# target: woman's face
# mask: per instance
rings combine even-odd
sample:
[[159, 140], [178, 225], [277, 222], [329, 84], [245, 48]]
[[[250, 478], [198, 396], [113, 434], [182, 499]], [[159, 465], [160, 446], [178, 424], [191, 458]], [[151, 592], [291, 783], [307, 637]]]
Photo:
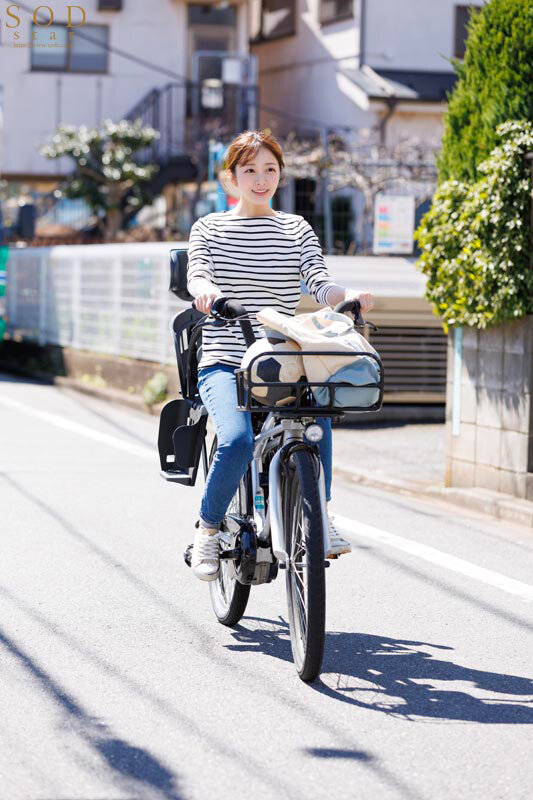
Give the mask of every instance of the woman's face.
[[245, 164], [240, 164], [236, 166], [235, 176], [231, 175], [232, 182], [238, 187], [241, 197], [252, 204], [261, 205], [268, 204], [277, 189], [280, 177], [280, 169], [277, 160], [271, 151], [265, 147], [261, 147], [254, 158]]

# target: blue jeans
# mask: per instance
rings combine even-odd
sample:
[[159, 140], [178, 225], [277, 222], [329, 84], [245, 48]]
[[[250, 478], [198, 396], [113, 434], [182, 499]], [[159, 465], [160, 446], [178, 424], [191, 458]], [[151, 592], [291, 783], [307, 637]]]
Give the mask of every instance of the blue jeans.
[[[254, 443], [250, 412], [237, 411], [236, 380], [234, 374], [235, 368], [220, 364], [207, 367], [199, 370], [198, 384], [200, 396], [214, 425], [218, 441], [218, 448], [208, 474], [200, 510], [201, 521], [208, 527], [217, 527], [221, 522], [253, 455]], [[330, 501], [332, 469], [332, 450], [331, 419], [321, 417], [318, 421], [325, 432], [319, 446], [324, 471], [327, 501]]]

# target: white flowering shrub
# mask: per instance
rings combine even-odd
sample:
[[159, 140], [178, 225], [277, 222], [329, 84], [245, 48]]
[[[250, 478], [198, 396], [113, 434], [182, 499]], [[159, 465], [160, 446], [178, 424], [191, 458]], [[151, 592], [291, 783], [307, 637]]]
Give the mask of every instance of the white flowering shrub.
[[416, 235], [422, 252], [417, 265], [428, 277], [426, 295], [436, 314], [443, 319], [444, 326], [463, 325], [480, 328], [516, 319], [533, 312], [533, 271], [530, 222], [531, 168], [524, 156], [533, 150], [533, 123], [526, 121], [511, 121], [498, 126], [497, 135], [501, 142], [478, 167], [479, 179], [471, 183], [449, 180], [442, 183], [435, 193], [431, 210], [424, 216]]
[[118, 124], [106, 119], [100, 128], [92, 128], [62, 124], [40, 152], [45, 158], [56, 159], [66, 156], [74, 160], [74, 172], [68, 177], [64, 193], [67, 197], [85, 199], [93, 211], [100, 229], [107, 240], [112, 240], [121, 228], [125, 217], [132, 210], [138, 210], [151, 200], [145, 186], [158, 169], [157, 165], [142, 165], [136, 162], [135, 154], [152, 144], [160, 136], [159, 132], [137, 121], [121, 120]]

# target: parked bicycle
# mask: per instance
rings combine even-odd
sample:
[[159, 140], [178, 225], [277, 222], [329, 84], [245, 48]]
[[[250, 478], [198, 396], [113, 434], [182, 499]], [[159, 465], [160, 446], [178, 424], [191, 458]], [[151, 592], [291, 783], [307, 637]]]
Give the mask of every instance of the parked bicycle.
[[[346, 412], [377, 410], [381, 406], [383, 393], [383, 371], [378, 356], [360, 353], [378, 361], [380, 379], [375, 385], [377, 400], [371, 405], [338, 408], [335, 404], [335, 392], [346, 384], [300, 382], [292, 384], [277, 381], [257, 382], [253, 367], [260, 354], [251, 359], [246, 368], [236, 371], [238, 409], [251, 414], [255, 443], [253, 458], [230, 504], [218, 534], [220, 546], [220, 569], [217, 579], [209, 583], [212, 606], [218, 621], [227, 626], [235, 626], [244, 615], [252, 586], [272, 582], [281, 570], [285, 573], [291, 645], [296, 668], [301, 680], [312, 681], [320, 673], [325, 639], [326, 592], [325, 570], [331, 562], [324, 477], [317, 444], [324, 433], [317, 421], [320, 417], [342, 418]], [[196, 383], [201, 330], [206, 325], [229, 326], [239, 324], [248, 348], [256, 341], [247, 312], [238, 302], [220, 297], [213, 305], [210, 316], [205, 316], [191, 308], [176, 315], [172, 322], [183, 399], [171, 401], [163, 409], [160, 422], [159, 443], [162, 476], [167, 480], [193, 486], [201, 459], [206, 478], [217, 447], [216, 438], [208, 454], [206, 442], [207, 413], [199, 397]], [[280, 407], [256, 401], [254, 390], [257, 386], [288, 390], [293, 401]], [[184, 298], [183, 256], [177, 264], [175, 252], [170, 290]], [[355, 327], [364, 327], [358, 300], [338, 304], [334, 311], [353, 315]], [[317, 405], [313, 390], [327, 386], [327, 405]], [[294, 350], [278, 350], [275, 358], [294, 357]], [[184, 558], [190, 567], [190, 544]], [[311, 356], [315, 352], [307, 349], [303, 354]], [[322, 350], [319, 354], [322, 358], [329, 354]]]

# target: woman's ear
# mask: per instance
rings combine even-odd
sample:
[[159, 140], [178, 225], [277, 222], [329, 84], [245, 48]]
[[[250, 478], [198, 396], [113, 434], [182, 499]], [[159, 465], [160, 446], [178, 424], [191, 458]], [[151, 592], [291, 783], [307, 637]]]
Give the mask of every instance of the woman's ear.
[[219, 180], [225, 192], [229, 195], [235, 198], [240, 199], [241, 194], [238, 188], [236, 179], [231, 170], [225, 169], [227, 170], [221, 170], [219, 174]]

